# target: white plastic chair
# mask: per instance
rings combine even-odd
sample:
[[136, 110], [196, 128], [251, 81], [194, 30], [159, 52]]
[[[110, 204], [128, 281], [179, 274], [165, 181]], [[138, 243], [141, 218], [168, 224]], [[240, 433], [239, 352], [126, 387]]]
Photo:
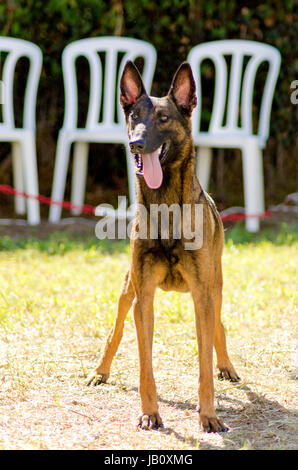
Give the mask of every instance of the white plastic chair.
[[[0, 37], [0, 52], [8, 53], [3, 66], [2, 81], [2, 116], [3, 122], [0, 123], [0, 141], [5, 142], [11, 142], [12, 146], [12, 154], [14, 185], [16, 190], [22, 192], [25, 190], [30, 196], [38, 196], [38, 178], [36, 156], [36, 141], [35, 116], [37, 92], [42, 63], [42, 53], [38, 46], [27, 41], [19, 39], [6, 37]], [[14, 85], [14, 72], [17, 61], [23, 57], [28, 58], [30, 64], [24, 98], [23, 119], [23, 128], [16, 128], [15, 124], [13, 95]], [[40, 223], [39, 203], [36, 199], [27, 199], [27, 217], [28, 223], [34, 225]], [[20, 196], [15, 196], [15, 210], [17, 214], [26, 214], [26, 202], [24, 198]]]
[[[212, 148], [238, 148], [242, 150], [244, 186], [244, 192], [246, 215], [250, 216], [264, 213], [264, 195], [262, 150], [265, 146], [269, 134], [270, 118], [273, 95], [280, 67], [281, 57], [279, 51], [272, 46], [252, 41], [240, 40], [223, 40], [200, 44], [192, 48], [187, 59], [192, 68], [197, 88], [198, 98], [198, 105], [193, 114], [193, 136], [195, 144], [199, 146], [197, 154], [197, 174], [204, 189], [208, 188], [212, 154]], [[201, 112], [201, 73], [200, 68], [202, 61], [210, 58], [215, 67], [215, 87], [212, 113], [208, 132], [200, 132]], [[269, 68], [260, 105], [258, 130], [256, 135], [253, 134], [253, 126], [252, 111], [254, 83], [258, 67], [264, 61], [268, 62]], [[259, 230], [259, 217], [247, 217], [246, 222], [246, 230], [254, 232]], [[229, 87], [227, 90], [227, 64], [224, 55], [231, 55], [231, 63]], [[243, 72], [244, 59], [247, 55], [250, 58]], [[239, 109], [241, 118], [241, 126], [238, 126]], [[225, 110], [227, 109], [226, 122], [223, 126]]]
[[[130, 203], [135, 203], [135, 180], [133, 164], [127, 136], [124, 116], [119, 102], [120, 80], [124, 66], [127, 60], [133, 61], [140, 56], [144, 59], [144, 67], [142, 76], [146, 90], [150, 90], [156, 62], [156, 51], [152, 45], [144, 41], [122, 37], [101, 37], [97, 38], [88, 38], [71, 43], [63, 51], [62, 59], [65, 95], [65, 107], [64, 122], [58, 137], [52, 196], [54, 201], [62, 201], [64, 193], [71, 145], [74, 141], [74, 156], [71, 195], [71, 202], [76, 205], [81, 206], [84, 200], [88, 152], [88, 142], [115, 143], [124, 143], [126, 150]], [[90, 69], [90, 94], [87, 118], [85, 128], [77, 128], [78, 112], [78, 95], [75, 66], [75, 61], [80, 56], [84, 56], [89, 61]], [[50, 210], [49, 219], [51, 223], [57, 223], [61, 216], [61, 207], [57, 205], [52, 205]], [[105, 53], [105, 66], [103, 75], [103, 67], [99, 52]], [[71, 212], [78, 215], [81, 209], [75, 209]], [[102, 122], [98, 121], [102, 105]], [[117, 101], [116, 107], [118, 122], [115, 121], [115, 105]], [[123, 54], [119, 63], [119, 53]], [[103, 95], [103, 104], [101, 101]]]

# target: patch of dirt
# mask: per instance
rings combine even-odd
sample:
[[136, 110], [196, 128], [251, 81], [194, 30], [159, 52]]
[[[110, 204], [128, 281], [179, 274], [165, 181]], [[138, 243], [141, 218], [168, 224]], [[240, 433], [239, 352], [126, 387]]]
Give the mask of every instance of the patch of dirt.
[[[8, 235], [13, 238], [17, 236], [34, 237], [44, 239], [51, 233], [60, 232], [67, 232], [76, 235], [81, 235], [95, 236], [95, 227], [100, 218], [90, 215], [85, 216], [70, 217], [66, 217], [56, 224], [49, 223], [47, 219], [43, 218], [39, 226], [32, 226], [28, 225], [26, 219], [22, 218], [0, 218], [0, 236]], [[285, 223], [291, 226], [297, 225], [298, 215], [295, 209], [285, 205], [286, 209], [278, 207], [272, 210], [270, 217], [262, 219], [260, 226], [261, 230], [265, 229], [278, 227], [281, 223]], [[235, 222], [228, 221], [224, 223], [225, 228], [232, 228], [235, 224]]]
[[[215, 399], [216, 411], [229, 427], [228, 433], [208, 434], [201, 432], [198, 424], [197, 405], [197, 387], [198, 369], [196, 361], [192, 364], [171, 360], [175, 353], [169, 349], [166, 355], [157, 342], [154, 351], [154, 368], [157, 387], [160, 413], [165, 427], [158, 431], [137, 430], [136, 425], [139, 409], [138, 380], [138, 358], [134, 327], [130, 321], [114, 362], [108, 383], [97, 387], [86, 387], [83, 380], [96, 362], [96, 352], [105, 340], [85, 337], [53, 337], [39, 343], [35, 337], [33, 347], [30, 338], [9, 338], [0, 344], [0, 448], [5, 449], [208, 449], [292, 449], [296, 447], [297, 414], [295, 410], [295, 381], [281, 378], [278, 370], [263, 370], [246, 362], [245, 357], [253, 358], [256, 344], [245, 345], [237, 338], [229, 338], [231, 357], [242, 379], [238, 385], [215, 379]], [[286, 396], [280, 382], [287, 383]], [[272, 380], [276, 381], [276, 388], [272, 388]], [[266, 386], [270, 375], [271, 387]]]

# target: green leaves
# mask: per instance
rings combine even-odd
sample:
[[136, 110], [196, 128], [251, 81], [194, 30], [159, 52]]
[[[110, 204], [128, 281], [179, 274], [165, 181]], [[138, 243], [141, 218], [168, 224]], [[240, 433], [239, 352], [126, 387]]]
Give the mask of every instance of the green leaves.
[[[283, 148], [294, 145], [296, 133], [296, 115], [297, 107], [290, 103], [290, 84], [297, 76], [297, 42], [298, 28], [295, 19], [295, 0], [250, 2], [244, 6], [236, 0], [206, 0], [202, 2], [195, 0], [161, 0], [157, 3], [151, 0], [21, 0], [9, 0], [0, 3], [0, 35], [19, 37], [32, 41], [40, 46], [44, 55], [44, 62], [38, 98], [38, 115], [48, 116], [49, 100], [51, 104], [51, 114], [56, 120], [53, 124], [53, 133], [57, 135], [63, 112], [63, 91], [61, 57], [64, 47], [71, 42], [82, 38], [109, 35], [119, 35], [137, 38], [151, 42], [157, 50], [158, 58], [153, 85], [152, 94], [157, 96], [167, 92], [172, 75], [180, 63], [185, 60], [190, 49], [199, 43], [220, 39], [243, 39], [260, 41], [277, 47], [282, 55], [282, 65], [273, 102], [270, 135], [274, 150], [279, 143]], [[212, 108], [212, 93], [208, 93], [203, 95], [207, 107]], [[256, 102], [260, 102], [262, 87], [257, 85]], [[273, 171], [275, 171], [275, 150], [270, 158]], [[125, 163], [123, 159], [117, 158], [117, 165], [122, 168]], [[203, 118], [205, 128], [208, 122], [208, 113], [204, 113]], [[82, 99], [87, 107], [87, 92]], [[295, 190], [294, 183], [289, 187], [289, 191]]]

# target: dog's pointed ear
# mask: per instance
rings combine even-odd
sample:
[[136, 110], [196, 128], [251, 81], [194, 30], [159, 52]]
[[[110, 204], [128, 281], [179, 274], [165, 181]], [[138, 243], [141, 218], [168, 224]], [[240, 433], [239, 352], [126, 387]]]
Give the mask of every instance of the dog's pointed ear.
[[124, 68], [121, 78], [120, 83], [120, 102], [123, 108], [128, 109], [132, 105], [144, 94], [147, 94], [140, 74], [133, 62], [127, 61]]
[[178, 108], [181, 112], [187, 116], [190, 116], [194, 107], [195, 107], [197, 103], [196, 92], [196, 88], [195, 83], [190, 65], [186, 62], [183, 62], [178, 69], [175, 74], [168, 94], [175, 103]]

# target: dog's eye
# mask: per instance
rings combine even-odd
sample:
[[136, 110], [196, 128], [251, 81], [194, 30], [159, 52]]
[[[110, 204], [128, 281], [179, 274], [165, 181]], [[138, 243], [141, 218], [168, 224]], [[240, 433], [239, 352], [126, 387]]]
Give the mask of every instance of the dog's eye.
[[138, 119], [138, 114], [136, 113], [132, 113], [131, 115], [131, 119], [135, 121], [136, 120]]
[[160, 121], [163, 122], [167, 122], [168, 118], [168, 116], [166, 115], [161, 115], [159, 118]]

